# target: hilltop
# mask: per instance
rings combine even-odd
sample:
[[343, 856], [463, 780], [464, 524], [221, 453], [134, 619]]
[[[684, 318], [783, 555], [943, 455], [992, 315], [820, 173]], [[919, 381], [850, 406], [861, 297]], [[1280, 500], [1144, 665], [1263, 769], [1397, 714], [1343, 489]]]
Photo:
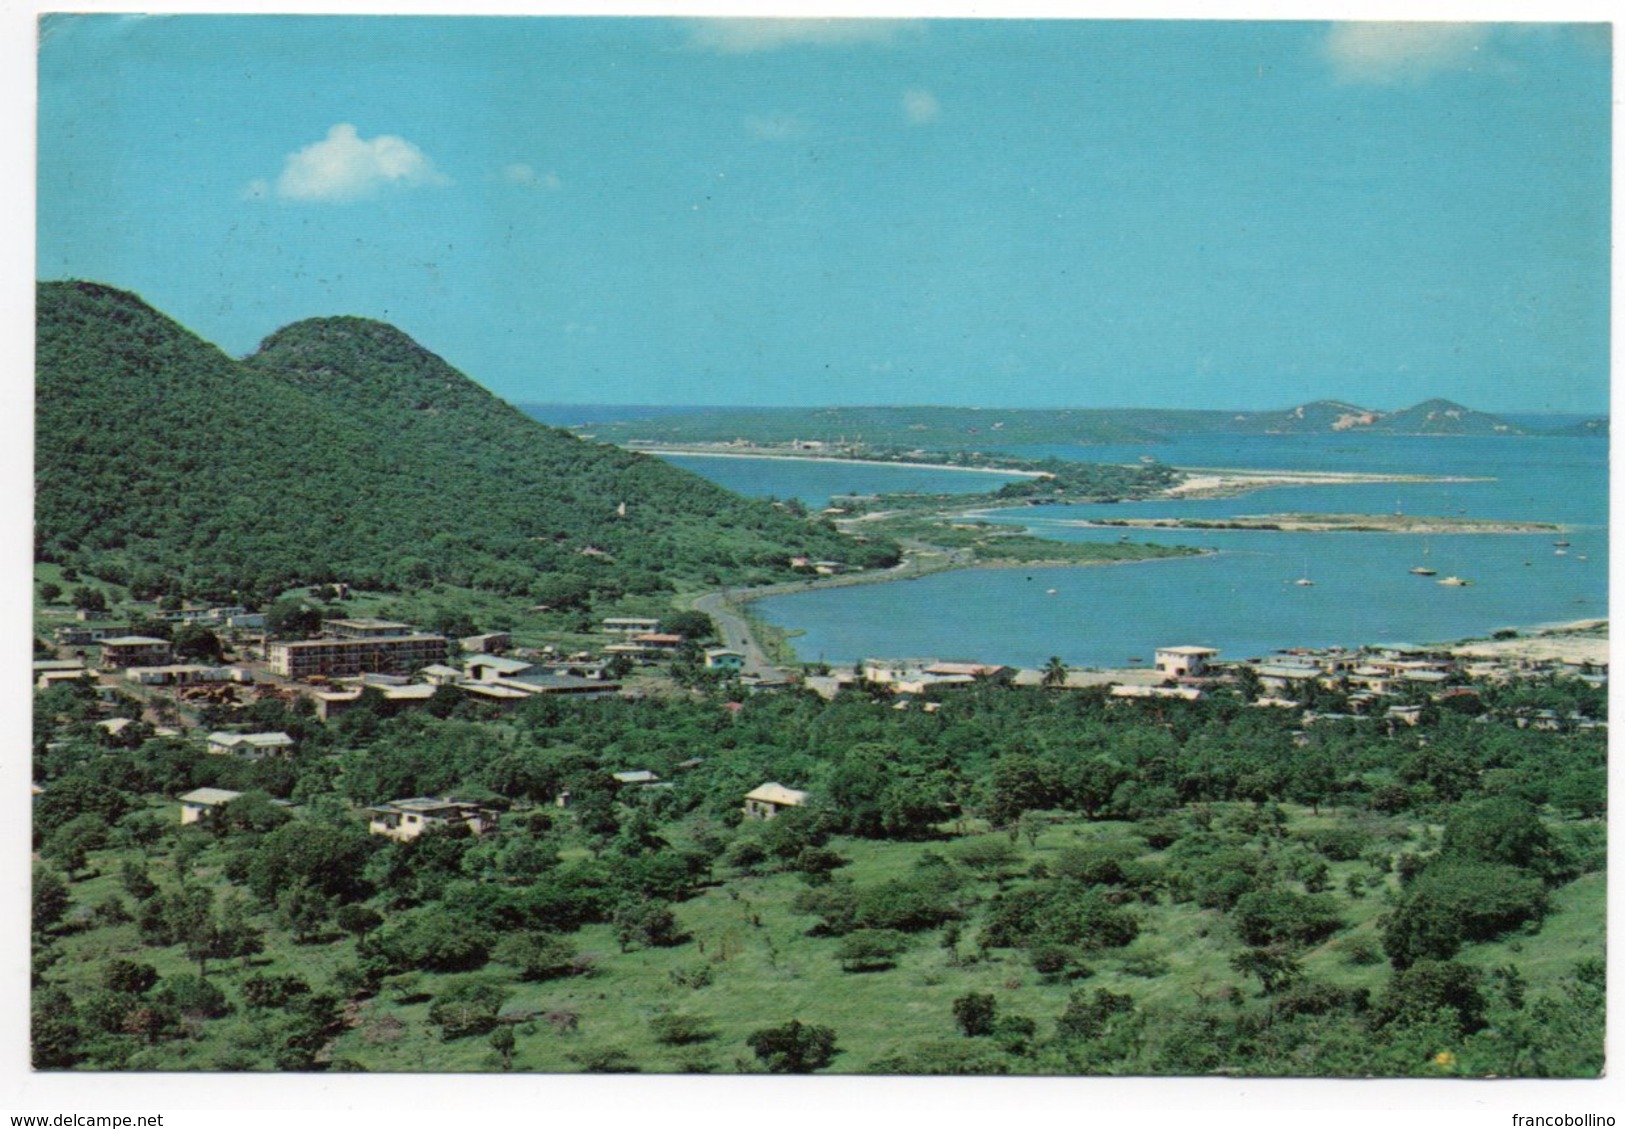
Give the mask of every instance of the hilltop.
[[151, 593], [264, 598], [292, 584], [342, 579], [369, 587], [401, 589], [443, 583], [527, 596], [542, 575], [577, 577], [590, 589], [612, 595], [788, 579], [790, 557], [803, 554], [858, 564], [888, 563], [894, 551], [886, 544], [865, 544], [766, 502], [746, 499], [659, 460], [584, 440], [533, 421], [391, 326], [358, 318], [319, 318], [280, 329], [246, 360], [235, 360], [128, 293], [89, 282], [41, 283], [37, 294], [36, 557]]
[[1292, 434], [1343, 432], [1371, 432], [1414, 435], [1517, 435], [1526, 433], [1523, 429], [1496, 416], [1468, 408], [1448, 400], [1435, 398], [1399, 411], [1385, 412], [1338, 401], [1317, 401], [1284, 411], [1237, 416], [1234, 430]]
[[613, 409], [595, 408], [596, 419], [572, 430], [616, 443], [663, 442], [680, 443], [721, 442], [845, 444], [854, 449], [907, 451], [1004, 450], [1019, 446], [1153, 443], [1192, 434], [1329, 434], [1355, 432], [1418, 435], [1522, 435], [1530, 432], [1499, 417], [1439, 398], [1397, 411], [1383, 411], [1335, 400], [1321, 400], [1282, 410], [1254, 412], [1140, 408], [1110, 409], [1004, 409], [934, 406], [799, 408], [695, 408], [676, 413], [617, 418]]

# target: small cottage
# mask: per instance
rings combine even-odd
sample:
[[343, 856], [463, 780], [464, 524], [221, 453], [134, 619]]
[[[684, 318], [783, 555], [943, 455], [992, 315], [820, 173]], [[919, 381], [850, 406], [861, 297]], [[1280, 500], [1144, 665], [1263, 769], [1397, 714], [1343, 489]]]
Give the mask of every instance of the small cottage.
[[808, 798], [808, 793], [786, 787], [776, 782], [768, 782], [744, 796], [743, 812], [747, 819], [767, 820], [774, 818], [785, 809], [803, 805]]

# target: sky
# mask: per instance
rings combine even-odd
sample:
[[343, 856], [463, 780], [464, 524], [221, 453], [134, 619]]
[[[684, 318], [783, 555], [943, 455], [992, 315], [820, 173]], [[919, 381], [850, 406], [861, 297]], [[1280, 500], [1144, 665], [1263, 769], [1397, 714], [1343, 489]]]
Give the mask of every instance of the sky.
[[501, 396], [517, 402], [772, 405], [927, 403], [995, 406], [1277, 408], [1325, 397], [1392, 409], [1440, 395], [1484, 410], [1605, 413], [1608, 403], [1611, 42], [1605, 25], [1022, 20], [102, 16], [46, 16], [39, 37], [37, 277], [91, 279], [127, 289], [235, 356], [300, 318], [350, 313], [389, 321]]

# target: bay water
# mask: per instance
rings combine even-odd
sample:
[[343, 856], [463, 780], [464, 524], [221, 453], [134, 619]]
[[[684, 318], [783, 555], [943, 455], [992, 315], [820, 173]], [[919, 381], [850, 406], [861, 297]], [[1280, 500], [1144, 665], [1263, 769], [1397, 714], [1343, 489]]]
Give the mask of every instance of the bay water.
[[[869, 657], [959, 658], [1035, 667], [1056, 655], [1075, 667], [1120, 667], [1148, 662], [1159, 645], [1196, 644], [1218, 647], [1228, 657], [1251, 657], [1286, 647], [1437, 642], [1486, 635], [1495, 630], [1606, 617], [1608, 562], [1608, 443], [1599, 439], [1548, 437], [1198, 436], [1155, 445], [1024, 448], [1011, 454], [1128, 463], [1150, 456], [1176, 466], [1437, 475], [1480, 481], [1319, 485], [1270, 488], [1234, 497], [992, 510], [984, 517], [1060, 541], [1130, 540], [1196, 546], [1213, 552], [1202, 557], [1091, 567], [977, 569], [943, 573], [916, 580], [797, 593], [756, 602], [755, 613], [791, 632], [800, 659], [843, 664]], [[774, 460], [672, 459], [740, 492], [823, 503], [831, 493], [919, 490], [989, 490], [987, 476], [959, 472]], [[1562, 534], [1407, 534], [1087, 528], [1085, 521], [1135, 517], [1223, 518], [1278, 513], [1394, 513], [1558, 523]], [[1472, 581], [1464, 588], [1437, 584], [1449, 574]], [[1408, 569], [1426, 563], [1437, 577], [1416, 577]]]

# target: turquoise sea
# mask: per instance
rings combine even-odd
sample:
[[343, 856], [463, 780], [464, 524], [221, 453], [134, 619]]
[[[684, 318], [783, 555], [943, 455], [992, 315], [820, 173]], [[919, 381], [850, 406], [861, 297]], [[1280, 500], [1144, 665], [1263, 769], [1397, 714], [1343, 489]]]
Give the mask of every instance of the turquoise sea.
[[[1597, 439], [1541, 437], [1198, 437], [1152, 446], [1027, 448], [1013, 453], [1129, 463], [1148, 455], [1177, 466], [1434, 474], [1486, 481], [1272, 488], [1226, 499], [1026, 508], [987, 515], [1057, 540], [1116, 540], [1119, 531], [1083, 528], [1074, 523], [1100, 518], [1164, 516], [1214, 517], [1283, 512], [1394, 513], [1559, 522], [1568, 532], [1552, 535], [1295, 534], [1239, 531], [1132, 531], [1131, 538], [1215, 549], [1212, 556], [1104, 567], [967, 570], [903, 582], [802, 593], [757, 602], [757, 614], [794, 632], [800, 658], [844, 663], [867, 657], [969, 658], [1035, 667], [1055, 654], [1073, 666], [1118, 667], [1149, 660], [1158, 645], [1199, 644], [1218, 647], [1229, 657], [1249, 657], [1285, 647], [1440, 641], [1482, 635], [1500, 629], [1607, 616], [1608, 443]], [[681, 464], [742, 492], [822, 503], [830, 493], [985, 487], [983, 476], [893, 468], [743, 460], [685, 459]], [[1472, 581], [1469, 587], [1446, 587], [1407, 571], [1425, 560], [1443, 577], [1454, 573]], [[1559, 556], [1555, 539], [1572, 542]], [[952, 481], [923, 484], [932, 474]]]

